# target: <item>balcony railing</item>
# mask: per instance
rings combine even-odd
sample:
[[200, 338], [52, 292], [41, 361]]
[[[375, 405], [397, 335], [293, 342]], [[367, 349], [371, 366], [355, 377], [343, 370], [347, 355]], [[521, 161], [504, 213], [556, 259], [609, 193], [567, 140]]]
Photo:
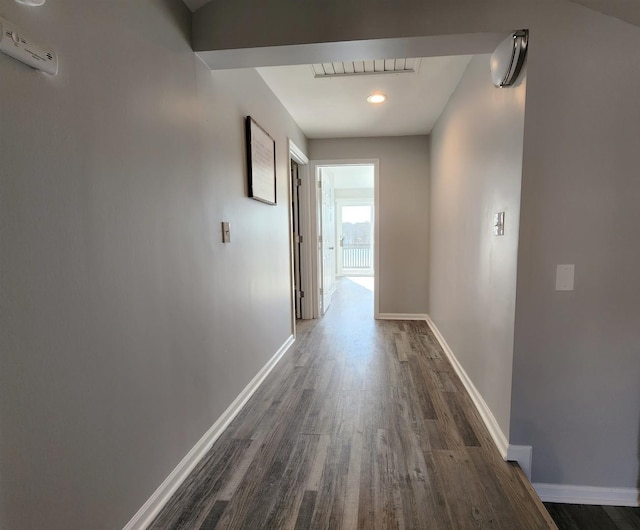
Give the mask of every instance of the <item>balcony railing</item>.
[[363, 270], [372, 268], [372, 258], [371, 245], [368, 243], [344, 243], [342, 247], [342, 268], [346, 269]]

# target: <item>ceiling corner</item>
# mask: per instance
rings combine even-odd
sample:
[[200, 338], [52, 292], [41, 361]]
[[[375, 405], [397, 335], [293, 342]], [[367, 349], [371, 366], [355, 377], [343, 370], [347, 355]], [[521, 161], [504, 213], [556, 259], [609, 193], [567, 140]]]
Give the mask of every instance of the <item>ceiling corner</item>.
[[194, 12], [201, 7], [206, 4], [211, 0], [183, 0], [183, 1], [192, 12]]

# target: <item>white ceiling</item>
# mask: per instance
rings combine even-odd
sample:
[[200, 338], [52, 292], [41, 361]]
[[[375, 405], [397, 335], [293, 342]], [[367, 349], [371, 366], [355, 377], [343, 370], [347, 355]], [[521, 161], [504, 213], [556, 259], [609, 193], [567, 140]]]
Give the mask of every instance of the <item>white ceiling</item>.
[[[324, 78], [315, 78], [310, 65], [285, 66], [256, 68], [257, 70], [303, 131], [310, 138], [417, 135], [430, 132], [458, 83], [471, 56], [422, 58], [418, 73], [380, 74]], [[384, 104], [372, 105], [366, 101], [367, 96], [374, 92], [382, 92], [389, 98]]]
[[[311, 65], [264, 67], [256, 69], [309, 138], [412, 135], [430, 133], [459, 80], [471, 56], [423, 57], [419, 72], [414, 74], [391, 74], [349, 77], [314, 78]], [[574, 0], [572, 1], [640, 26], [640, 0]], [[386, 103], [376, 106], [366, 103], [366, 97], [373, 92], [382, 92], [390, 96]], [[183, 0], [193, 12], [211, 0]]]

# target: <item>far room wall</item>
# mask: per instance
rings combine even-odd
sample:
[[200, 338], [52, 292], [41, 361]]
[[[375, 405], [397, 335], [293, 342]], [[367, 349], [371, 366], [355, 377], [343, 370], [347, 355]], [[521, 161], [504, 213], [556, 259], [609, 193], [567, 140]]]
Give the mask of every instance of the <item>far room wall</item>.
[[425, 273], [428, 269], [428, 219], [429, 173], [428, 136], [409, 136], [405, 137], [324, 139], [313, 139], [309, 141], [310, 158], [317, 161], [328, 160], [379, 159], [379, 211], [375, 213], [379, 218], [379, 268], [376, 272], [379, 283], [379, 313], [426, 314], [428, 307], [428, 287]]

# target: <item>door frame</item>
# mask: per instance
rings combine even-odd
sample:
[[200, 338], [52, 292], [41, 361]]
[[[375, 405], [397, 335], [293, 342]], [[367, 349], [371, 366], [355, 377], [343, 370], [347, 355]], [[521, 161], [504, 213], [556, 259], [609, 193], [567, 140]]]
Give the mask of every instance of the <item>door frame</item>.
[[291, 203], [292, 223], [291, 223], [293, 242], [293, 268], [295, 311], [296, 321], [302, 317], [302, 300], [301, 271], [301, 264], [300, 255], [302, 248], [303, 237], [300, 234], [300, 191], [302, 181], [299, 176], [299, 166], [296, 161], [290, 158], [291, 170]]
[[329, 166], [372, 165], [374, 169], [374, 318], [378, 319], [380, 314], [379, 309], [379, 291], [380, 279], [379, 256], [380, 247], [379, 240], [380, 211], [379, 206], [379, 159], [375, 158], [365, 159], [333, 159], [311, 160], [308, 165], [310, 182], [313, 178], [314, 185], [310, 187], [310, 204], [314, 205], [313, 215], [309, 219], [312, 223], [310, 233], [314, 245], [307, 245], [312, 254], [311, 265], [311, 288], [313, 303], [313, 318], [319, 318], [321, 314], [321, 300], [319, 292], [321, 282], [319, 276], [321, 272], [318, 266], [319, 252], [318, 245], [319, 231], [317, 210], [318, 198], [318, 183], [319, 173], [318, 168]]
[[301, 148], [297, 146], [292, 139], [288, 137], [289, 155], [288, 159], [289, 191], [289, 204], [290, 270], [291, 317], [292, 325], [292, 332], [295, 336], [296, 311], [295, 304], [294, 249], [295, 242], [293, 236], [293, 213], [291, 203], [292, 197], [291, 160], [295, 161], [298, 166], [298, 178], [302, 181], [299, 190], [299, 231], [302, 238], [299, 257], [301, 273], [300, 286], [305, 295], [301, 300], [302, 319], [313, 319], [312, 281], [311, 252], [312, 248], [311, 225], [310, 213], [312, 209], [309, 203], [309, 190], [310, 186], [309, 169], [309, 160]]
[[[319, 290], [319, 310], [321, 315], [324, 315], [328, 310], [332, 296], [335, 292], [337, 279], [336, 272], [337, 255], [336, 248], [336, 229], [335, 206], [335, 199], [333, 187], [334, 176], [331, 170], [332, 168], [319, 166], [317, 170], [318, 174], [316, 217], [318, 227], [322, 227], [323, 230], [327, 228], [325, 217], [325, 194], [330, 187], [331, 191], [331, 199], [333, 212], [332, 235], [322, 233], [322, 241], [318, 240], [318, 268], [319, 274], [318, 278], [322, 291]], [[328, 250], [333, 250], [333, 259], [328, 262], [332, 269], [333, 283], [329, 288], [325, 283], [327, 279], [327, 262], [325, 262], [325, 255]], [[325, 247], [332, 242], [333, 240], [333, 247]]]

